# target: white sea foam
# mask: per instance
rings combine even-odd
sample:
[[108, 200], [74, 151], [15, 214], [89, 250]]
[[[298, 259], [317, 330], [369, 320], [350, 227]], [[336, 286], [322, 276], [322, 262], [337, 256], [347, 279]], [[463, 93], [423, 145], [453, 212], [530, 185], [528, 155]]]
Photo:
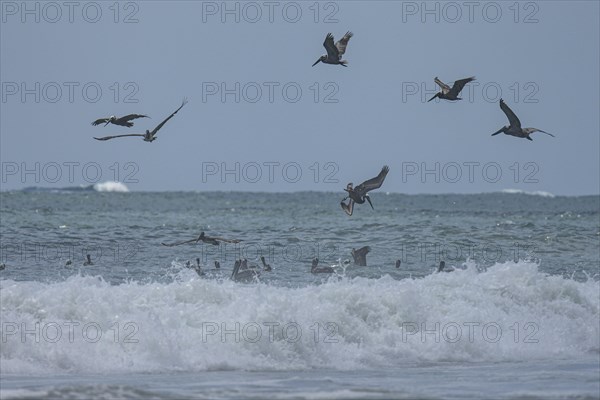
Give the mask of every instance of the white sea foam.
[[376, 279], [334, 277], [320, 285], [290, 288], [260, 284], [242, 285], [226, 280], [199, 279], [193, 271], [185, 270], [171, 283], [127, 283], [113, 286], [99, 278], [76, 275], [57, 283], [24, 282], [0, 280], [2, 343], [0, 354], [3, 373], [32, 374], [71, 372], [93, 373], [225, 370], [300, 370], [318, 368], [349, 369], [397, 367], [411, 363], [454, 361], [461, 362], [569, 359], [600, 352], [599, 311], [599, 282], [591, 278], [584, 282], [540, 273], [535, 262], [500, 263], [480, 273], [473, 263], [452, 273], [439, 273], [416, 279], [395, 280], [387, 276]]
[[112, 181], [105, 181], [107, 182], [98, 183], [93, 186], [94, 190], [98, 191], [99, 192], [129, 192], [129, 190], [126, 185], [120, 182]]
[[513, 194], [521, 194], [534, 195], [544, 197], [554, 198], [556, 196], [555, 195], [549, 192], [543, 191], [526, 191], [519, 189], [504, 189], [500, 192], [504, 193]]

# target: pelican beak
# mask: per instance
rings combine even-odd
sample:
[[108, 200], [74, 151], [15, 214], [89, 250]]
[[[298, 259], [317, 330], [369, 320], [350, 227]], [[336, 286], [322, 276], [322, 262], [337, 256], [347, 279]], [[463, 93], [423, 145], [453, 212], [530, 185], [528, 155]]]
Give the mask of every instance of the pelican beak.
[[437, 96], [438, 98], [439, 93], [436, 93], [433, 97], [428, 100], [428, 102], [429, 102], [436, 98]]
[[369, 194], [365, 195], [366, 200], [368, 201], [373, 210], [374, 210], [374, 208], [371, 201], [369, 196], [367, 195]]
[[492, 136], [494, 136], [504, 131], [504, 127], [502, 128], [496, 132], [491, 135]]
[[314, 64], [312, 64], [313, 67], [321, 61], [320, 57]]
[[106, 126], [111, 122], [109, 119], [105, 124], [104, 126]]

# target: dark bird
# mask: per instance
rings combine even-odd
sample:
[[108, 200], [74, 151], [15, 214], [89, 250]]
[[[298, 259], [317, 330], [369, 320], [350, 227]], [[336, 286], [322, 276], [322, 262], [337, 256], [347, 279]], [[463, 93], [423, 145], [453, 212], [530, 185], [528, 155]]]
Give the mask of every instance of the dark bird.
[[202, 270], [202, 268], [200, 262], [200, 258], [196, 258], [196, 265], [192, 266], [190, 262], [191, 261], [187, 261], [185, 265], [186, 268], [192, 269], [200, 276], [204, 276], [205, 274]]
[[219, 261], [216, 260], [214, 261], [215, 269], [220, 269], [220, 265]]
[[130, 127], [134, 125], [132, 122], [128, 121], [139, 118], [148, 118], [148, 115], [134, 114], [131, 114], [118, 118], [114, 116], [111, 116], [107, 118], [103, 118], [95, 120], [91, 125], [96, 126], [104, 123], [104, 127], [110, 123], [121, 126]]
[[521, 123], [517, 116], [514, 113], [506, 104], [501, 98], [499, 102], [501, 110], [505, 113], [509, 120], [510, 124], [509, 126], [505, 126], [496, 132], [491, 135], [494, 136], [500, 133], [504, 133], [507, 135], [515, 136], [516, 137], [525, 138], [531, 141], [534, 140], [530, 137], [530, 133], [539, 132], [545, 133], [553, 137], [555, 136], [552, 134], [536, 128], [522, 128]]
[[71, 260], [67, 260], [65, 266], [69, 266], [72, 265], [72, 261]]
[[91, 261], [91, 257], [90, 254], [87, 254], [86, 256], [86, 260], [83, 265], [86, 266], [93, 265], [95, 264]]
[[261, 261], [263, 265], [263, 270], [268, 272], [272, 271], [272, 267], [268, 264], [266, 263], [265, 258], [264, 256], [261, 256]]
[[247, 260], [245, 259], [243, 260], [236, 260], [231, 277], [231, 279], [237, 282], [247, 282], [256, 280], [260, 276], [260, 272], [254, 268], [249, 268], [247, 265]]
[[[340, 204], [343, 210], [350, 216], [352, 215], [353, 211], [354, 203], [363, 204], [366, 199], [374, 210], [374, 208], [367, 192], [381, 187], [389, 171], [389, 166], [384, 166], [377, 177], [368, 180], [362, 183], [354, 189], [352, 183], [349, 182], [345, 190], [348, 192], [348, 196], [343, 199]], [[350, 199], [347, 205], [343, 202], [350, 197]]]
[[438, 274], [440, 272], [451, 272], [455, 270], [453, 267], [449, 267], [452, 269], [445, 269], [446, 266], [445, 261], [440, 261], [440, 263], [437, 270]]
[[203, 231], [197, 238], [188, 240], [182, 242], [172, 243], [170, 244], [162, 242], [161, 244], [164, 246], [171, 247], [191, 243], [197, 243], [201, 241], [210, 244], [214, 245], [218, 245], [222, 242], [231, 243], [239, 243], [241, 240], [233, 239], [228, 239], [217, 237], [211, 237], [207, 236]]
[[312, 261], [311, 269], [311, 273], [333, 273], [334, 271], [335, 270], [331, 267], [318, 267], [319, 262], [318, 258], [314, 258]]
[[4, 270], [6, 267], [7, 266], [3, 263], [1, 264], [0, 265], [0, 270]]
[[396, 266], [396, 268], [400, 268], [401, 264], [401, 260], [397, 259], [399, 260], [396, 260], [395, 268]]
[[317, 63], [322, 62], [327, 64], [340, 65], [347, 67], [347, 60], [342, 60], [342, 56], [343, 56], [346, 50], [347, 45], [350, 39], [354, 35], [349, 30], [339, 41], [334, 44], [334, 38], [332, 34], [328, 33], [323, 44], [327, 52], [327, 54], [320, 57], [313, 65], [314, 67]]
[[181, 106], [151, 131], [147, 130], [145, 134], [128, 134], [109, 136], [99, 138], [95, 137], [93, 138], [97, 140], [104, 141], [116, 138], [123, 137], [139, 136], [143, 137], [143, 141], [150, 142], [156, 140], [156, 136], [158, 132], [166, 122], [170, 119], [188, 102], [184, 99]]
[[476, 79], [475, 77], [471, 77], [455, 81], [452, 87], [451, 87], [444, 83], [436, 77], [434, 79], [435, 83], [441, 87], [441, 91], [437, 93], [430, 99], [427, 101], [429, 102], [434, 99], [437, 98], [449, 100], [462, 100], [458, 96], [466, 84]]
[[351, 253], [354, 260], [354, 264], [360, 266], [367, 266], [366, 256], [371, 250], [372, 249], [368, 246], [364, 246], [357, 250], [353, 248]]

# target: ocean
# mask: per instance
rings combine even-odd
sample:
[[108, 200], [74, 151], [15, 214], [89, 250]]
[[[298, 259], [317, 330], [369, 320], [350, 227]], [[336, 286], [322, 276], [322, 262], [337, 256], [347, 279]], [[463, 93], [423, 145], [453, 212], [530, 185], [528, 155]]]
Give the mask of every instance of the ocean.
[[[380, 192], [372, 194], [374, 210], [367, 204], [358, 205], [350, 218], [340, 208], [341, 193], [306, 192], [294, 193], [196, 192], [118, 192], [95, 188], [76, 190], [27, 190], [0, 193], [1, 240], [0, 303], [1, 310], [0, 391], [1, 399], [77, 399], [82, 398], [127, 399], [333, 399], [600, 399], [600, 196], [561, 197], [546, 193], [507, 192], [477, 194], [407, 195]], [[230, 280], [235, 259], [243, 258], [260, 267], [262, 255], [273, 268], [249, 284]], [[173, 247], [160, 245], [196, 238], [203, 230], [206, 235], [241, 240], [222, 244], [191, 243]], [[355, 266], [350, 251], [368, 245], [367, 266]], [[321, 266], [334, 266], [333, 274], [310, 274], [311, 260], [316, 258]], [[205, 275], [201, 276], [185, 265], [199, 259]], [[442, 259], [450, 272], [436, 272]], [[94, 265], [83, 265], [88, 253]]]

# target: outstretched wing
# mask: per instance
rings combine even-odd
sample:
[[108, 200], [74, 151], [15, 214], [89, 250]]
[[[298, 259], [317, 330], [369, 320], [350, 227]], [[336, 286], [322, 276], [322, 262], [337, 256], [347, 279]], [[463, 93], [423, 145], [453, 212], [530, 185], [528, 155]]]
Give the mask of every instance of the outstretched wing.
[[335, 42], [335, 47], [337, 48], [339, 56], [339, 59], [345, 53], [347, 45], [350, 39], [353, 35], [353, 33], [349, 31], [336, 43]]
[[104, 124], [110, 120], [110, 118], [100, 118], [102, 119], [98, 119], [93, 122], [92, 123], [93, 126], [98, 126], [96, 125]]
[[446, 94], [451, 90], [450, 86], [449, 86], [441, 81], [437, 76], [436, 78], [435, 76], [434, 81], [442, 90], [442, 93]]
[[467, 78], [455, 81], [450, 91], [451, 95], [458, 96], [466, 84], [476, 79], [474, 78], [476, 77], [470, 77], [468, 78]]
[[339, 59], [340, 54], [338, 49], [334, 43], [334, 38], [332, 34], [328, 33], [323, 44], [327, 52], [328, 56], [328, 58], [333, 59]]
[[194, 243], [197, 241], [197, 238], [193, 239], [180, 242], [168, 244], [168, 243], [161, 242], [161, 245], [169, 247], [178, 246], [183, 244]]
[[130, 114], [119, 118], [115, 121], [113, 123], [115, 124], [129, 127], [133, 126], [133, 123], [128, 122], [128, 121], [139, 118], [146, 118], [149, 116], [137, 114]]
[[514, 113], [503, 100], [504, 99], [500, 99], [500, 107], [507, 117], [508, 117], [510, 124], [511, 127], [516, 127], [520, 129], [521, 127], [521, 123], [517, 116]]
[[361, 196], [372, 190], [376, 189], [381, 187], [389, 171], [389, 167], [386, 165], [381, 170], [377, 177], [368, 180], [362, 183], [353, 190], [361, 195]]
[[162, 127], [167, 121], [177, 114], [178, 111], [186, 104], [187, 104], [187, 99], [184, 98], [183, 102], [182, 100], [182, 105], [169, 116], [163, 121], [151, 132], [151, 136], [154, 136]]
[[98, 138], [99, 137], [95, 137], [93, 138], [100, 141], [104, 141], [116, 138], [122, 137], [139, 136], [143, 137], [146, 135], [142, 134], [124, 134], [122, 135], [118, 135], [102, 137]]
[[206, 237], [209, 239], [213, 239], [221, 242], [232, 243], [240, 243], [241, 241], [242, 240], [232, 239], [228, 239], [217, 237]]
[[349, 203], [347, 204], [345, 204], [343, 200], [340, 204], [342, 208], [347, 215], [351, 216], [353, 213], [354, 201], [351, 199], [349, 199]]

